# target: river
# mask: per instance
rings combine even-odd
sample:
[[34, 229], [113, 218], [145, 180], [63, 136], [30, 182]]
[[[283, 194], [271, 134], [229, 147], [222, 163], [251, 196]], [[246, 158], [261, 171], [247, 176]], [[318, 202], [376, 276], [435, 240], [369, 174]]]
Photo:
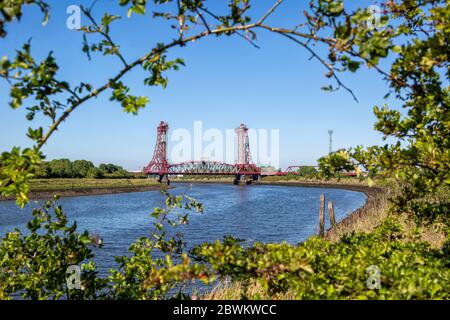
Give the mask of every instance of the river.
[[[169, 191], [174, 194], [185, 193], [203, 204], [205, 210], [203, 214], [191, 214], [189, 225], [183, 226], [178, 230], [184, 233], [188, 247], [207, 241], [221, 240], [225, 234], [244, 239], [249, 244], [256, 241], [267, 242], [286, 242], [294, 244], [300, 242], [317, 233], [318, 225], [319, 197], [323, 193], [327, 200], [332, 198], [335, 208], [336, 221], [340, 221], [353, 211], [364, 205], [366, 198], [364, 193], [340, 189], [324, 188], [311, 188], [284, 186], [260, 185], [239, 186], [223, 184], [174, 184], [175, 188]], [[104, 241], [104, 247], [95, 250], [95, 260], [101, 275], [111, 267], [115, 265], [114, 256], [126, 254], [128, 246], [139, 237], [147, 236], [152, 227], [151, 211], [155, 206], [163, 206], [165, 198], [159, 191], [141, 192], [61, 198], [59, 203], [71, 221], [76, 220], [80, 231], [86, 229], [93, 233], [99, 233]], [[23, 209], [19, 209], [13, 201], [2, 201], [0, 205], [0, 237], [15, 228], [25, 230], [26, 221], [30, 220], [32, 208], [40, 206], [38, 201], [33, 201]]]

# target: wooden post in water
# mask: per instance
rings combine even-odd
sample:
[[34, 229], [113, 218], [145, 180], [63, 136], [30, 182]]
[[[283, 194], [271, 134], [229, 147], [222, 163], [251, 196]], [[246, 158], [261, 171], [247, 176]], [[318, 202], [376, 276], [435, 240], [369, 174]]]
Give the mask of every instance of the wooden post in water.
[[336, 226], [334, 210], [334, 208], [332, 200], [329, 200], [328, 203], [328, 210], [330, 222], [331, 228], [333, 228], [333, 230]]
[[321, 194], [320, 197], [320, 203], [319, 222], [319, 236], [322, 237], [324, 236], [324, 230], [325, 212], [325, 198], [324, 194]]

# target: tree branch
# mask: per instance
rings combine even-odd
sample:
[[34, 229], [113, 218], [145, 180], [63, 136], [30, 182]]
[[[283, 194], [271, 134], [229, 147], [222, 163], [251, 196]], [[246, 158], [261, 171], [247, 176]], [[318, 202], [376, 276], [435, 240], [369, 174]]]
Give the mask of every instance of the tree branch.
[[210, 32], [211, 32], [211, 30], [206, 20], [201, 12], [196, 8], [195, 7], [195, 12], [198, 14], [204, 25], [206, 29]]
[[278, 0], [261, 18], [257, 23], [258, 25], [263, 24], [266, 19], [281, 5], [284, 0]]
[[193, 42], [209, 35], [216, 35], [224, 33], [246, 30], [256, 27], [256, 24], [250, 24], [248, 25], [244, 25], [225, 28], [221, 28], [203, 32], [187, 38], [175, 40], [168, 44], [155, 48], [150, 52], [132, 62], [131, 64], [127, 64], [116, 76], [103, 85], [81, 98], [67, 109], [64, 112], [50, 127], [46, 134], [41, 139], [37, 145], [37, 149], [41, 149], [43, 145], [47, 142], [50, 137], [58, 128], [61, 123], [78, 107], [85, 102], [97, 96], [104, 91], [110, 88], [111, 84], [119, 80], [127, 73], [133, 69], [170, 48], [177, 46], [182, 46], [190, 42]]
[[[101, 34], [113, 47], [118, 47], [113, 41], [108, 33], [104, 32], [92, 16], [89, 9], [85, 9], [82, 5], [81, 8], [82, 11], [94, 25], [97, 29], [97, 32]], [[120, 59], [122, 63], [126, 66], [128, 65], [125, 59], [119, 51], [115, 51], [115, 55]]]

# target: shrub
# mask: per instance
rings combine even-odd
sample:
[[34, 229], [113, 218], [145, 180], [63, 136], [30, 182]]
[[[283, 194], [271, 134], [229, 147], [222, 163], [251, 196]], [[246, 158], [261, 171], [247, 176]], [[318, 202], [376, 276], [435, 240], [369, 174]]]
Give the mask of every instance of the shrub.
[[[399, 223], [393, 218], [389, 218], [371, 234], [356, 233], [345, 236], [339, 241], [334, 243], [315, 237], [295, 246], [287, 244], [264, 244], [258, 243], [249, 248], [242, 247], [237, 239], [226, 237], [222, 242], [218, 241], [212, 244], [206, 243], [193, 249], [192, 253], [196, 260], [209, 264], [219, 277], [229, 277], [247, 286], [257, 281], [265, 291], [263, 296], [289, 293], [299, 299], [450, 299], [450, 260], [442, 249], [432, 249], [428, 244], [418, 241], [406, 241]], [[368, 285], [370, 265], [380, 269], [380, 289], [369, 289]], [[247, 296], [242, 298], [258, 299], [261, 294], [257, 292], [252, 296]]]

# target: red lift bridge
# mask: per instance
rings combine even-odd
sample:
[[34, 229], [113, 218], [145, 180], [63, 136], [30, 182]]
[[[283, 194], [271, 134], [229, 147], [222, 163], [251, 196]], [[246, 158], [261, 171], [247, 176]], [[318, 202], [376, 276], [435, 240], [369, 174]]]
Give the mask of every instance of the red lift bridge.
[[252, 162], [250, 150], [249, 146], [248, 129], [243, 123], [236, 129], [238, 148], [237, 156], [238, 158], [235, 164], [231, 164], [211, 161], [189, 161], [180, 163], [170, 164], [167, 159], [167, 136], [169, 128], [167, 122], [161, 121], [157, 129], [157, 137], [156, 144], [152, 160], [143, 170], [145, 174], [158, 176], [158, 182], [167, 181], [168, 185], [170, 183], [169, 176], [174, 175], [220, 175], [235, 176], [234, 183], [236, 184], [245, 183], [249, 184], [260, 179], [265, 176], [283, 176], [289, 174], [298, 174], [298, 170], [301, 166], [289, 166], [285, 172], [262, 172], [261, 168], [257, 166]]

